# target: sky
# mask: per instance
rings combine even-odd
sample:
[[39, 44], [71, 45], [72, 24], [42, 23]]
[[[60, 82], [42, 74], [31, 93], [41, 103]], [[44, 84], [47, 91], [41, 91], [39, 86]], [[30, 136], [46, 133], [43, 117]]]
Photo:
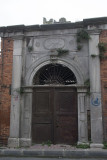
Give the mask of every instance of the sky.
[[107, 15], [107, 0], [52, 0], [54, 1], [50, 0], [0, 0], [0, 26], [20, 25], [22, 24], [27, 25], [43, 24], [43, 17], [47, 18], [47, 20], [51, 19], [52, 18], [56, 20], [57, 21], [62, 17], [64, 17], [69, 21], [73, 22], [82, 21], [83, 19], [101, 17], [106, 17]]

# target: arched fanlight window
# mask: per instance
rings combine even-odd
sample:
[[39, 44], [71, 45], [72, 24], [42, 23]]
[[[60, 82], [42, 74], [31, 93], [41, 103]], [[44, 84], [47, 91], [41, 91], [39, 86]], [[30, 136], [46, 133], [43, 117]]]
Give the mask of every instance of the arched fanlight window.
[[57, 84], [55, 85], [59, 84], [68, 85], [72, 84], [76, 84], [77, 82], [76, 78], [74, 74], [70, 69], [63, 65], [59, 64], [49, 64], [45, 66], [40, 69], [34, 77], [33, 81], [33, 85], [40, 85]]

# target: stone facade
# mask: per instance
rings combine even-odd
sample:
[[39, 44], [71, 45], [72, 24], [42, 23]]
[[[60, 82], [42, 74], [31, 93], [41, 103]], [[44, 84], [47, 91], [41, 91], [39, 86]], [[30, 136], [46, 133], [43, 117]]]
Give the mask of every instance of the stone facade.
[[[5, 114], [3, 111], [4, 109], [6, 113], [8, 112], [5, 123], [4, 124], [7, 126], [0, 130], [0, 135], [2, 135], [5, 128], [9, 131], [9, 116], [10, 118], [10, 132], [8, 140], [8, 145], [11, 147], [26, 146], [30, 146], [32, 142], [32, 99], [33, 87], [39, 87], [33, 85], [33, 79], [36, 73], [44, 66], [48, 64], [54, 64], [56, 63], [68, 67], [74, 74], [77, 80], [77, 84], [68, 86], [77, 88], [78, 102], [78, 144], [83, 143], [89, 143], [91, 137], [92, 142], [91, 147], [102, 147], [103, 139], [107, 140], [106, 138], [107, 134], [106, 132], [107, 128], [106, 123], [106, 96], [104, 86], [106, 82], [106, 75], [105, 77], [106, 69], [106, 60], [101, 61], [101, 79], [100, 78], [100, 65], [99, 50], [98, 45], [100, 41], [106, 43], [107, 35], [106, 37], [107, 22], [107, 18], [98, 18], [96, 19], [87, 19], [80, 22], [63, 24], [59, 24], [27, 26], [20, 26], [0, 27], [0, 35], [3, 39], [4, 45], [1, 56], [1, 68], [0, 72], [3, 77], [1, 75], [1, 104], [0, 109], [3, 119]], [[58, 55], [57, 49], [68, 50], [67, 54]], [[10, 108], [10, 103], [9, 87], [11, 84], [11, 114], [9, 114]], [[7, 64], [5, 70], [3, 70], [3, 64]], [[3, 104], [3, 97], [5, 101], [9, 101], [8, 103]], [[101, 95], [101, 81], [102, 79], [102, 98]], [[5, 84], [7, 86], [4, 90], [2, 87]], [[0, 124], [0, 128], [4, 121], [0, 121], [1, 125]], [[6, 54], [8, 54], [4, 60], [3, 57]], [[7, 68], [8, 62], [11, 68]], [[88, 115], [90, 115], [90, 122], [88, 120]], [[102, 101], [103, 103], [103, 115], [102, 112]], [[92, 124], [88, 127], [89, 122], [90, 123]], [[76, 41], [78, 37], [80, 40]], [[81, 36], [81, 30], [82, 32], [82, 39]], [[86, 37], [84, 39], [84, 33]], [[10, 42], [7, 40], [10, 39]], [[91, 129], [87, 129], [91, 127]], [[8, 132], [6, 135], [8, 136]], [[4, 80], [3, 82], [2, 77]], [[90, 138], [89, 133], [91, 136]]]

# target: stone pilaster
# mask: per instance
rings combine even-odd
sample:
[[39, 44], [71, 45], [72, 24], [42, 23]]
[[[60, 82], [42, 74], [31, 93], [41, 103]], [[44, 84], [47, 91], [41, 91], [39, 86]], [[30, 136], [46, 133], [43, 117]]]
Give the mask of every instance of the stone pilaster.
[[103, 137], [102, 120], [102, 113], [101, 96], [101, 92], [100, 75], [100, 67], [99, 52], [98, 48], [99, 38], [99, 33], [97, 33], [93, 32], [95, 33], [90, 33], [89, 48], [89, 63], [90, 79], [90, 89], [91, 95], [90, 99], [91, 113], [91, 140], [92, 142], [91, 147], [102, 147]]
[[14, 39], [13, 56], [13, 63], [12, 80], [11, 97], [11, 106], [10, 123], [10, 135], [8, 141], [9, 148], [10, 147], [17, 147], [19, 146], [20, 130], [20, 92], [21, 82], [22, 66], [22, 57], [23, 41], [23, 37], [21, 36], [19, 37], [15, 37]]
[[86, 100], [86, 95], [87, 89], [83, 88], [79, 88], [77, 89], [78, 95], [78, 144], [87, 143], [88, 143], [88, 134], [87, 130], [88, 132], [87, 125], [87, 106], [86, 108], [87, 104], [85, 104]]
[[20, 142], [20, 146], [30, 146], [32, 141], [31, 136], [31, 129], [32, 123], [31, 125], [32, 121], [32, 87], [23, 87], [23, 92], [24, 92], [22, 96], [23, 98], [22, 97], [21, 110], [21, 114], [22, 112], [21, 117], [21, 129]]

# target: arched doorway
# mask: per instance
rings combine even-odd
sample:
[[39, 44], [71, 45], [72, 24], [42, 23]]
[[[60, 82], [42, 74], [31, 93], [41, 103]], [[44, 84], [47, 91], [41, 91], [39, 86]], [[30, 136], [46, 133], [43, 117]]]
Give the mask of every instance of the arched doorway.
[[78, 121], [77, 100], [77, 91], [75, 87], [72, 87], [72, 84], [76, 84], [77, 82], [76, 78], [73, 72], [68, 68], [67, 67], [60, 64], [48, 64], [40, 69], [35, 75], [33, 79], [33, 85], [37, 85], [33, 89], [33, 97], [32, 118], [32, 142], [37, 143], [41, 143], [45, 142], [50, 141], [53, 143], [74, 144], [78, 141]]

